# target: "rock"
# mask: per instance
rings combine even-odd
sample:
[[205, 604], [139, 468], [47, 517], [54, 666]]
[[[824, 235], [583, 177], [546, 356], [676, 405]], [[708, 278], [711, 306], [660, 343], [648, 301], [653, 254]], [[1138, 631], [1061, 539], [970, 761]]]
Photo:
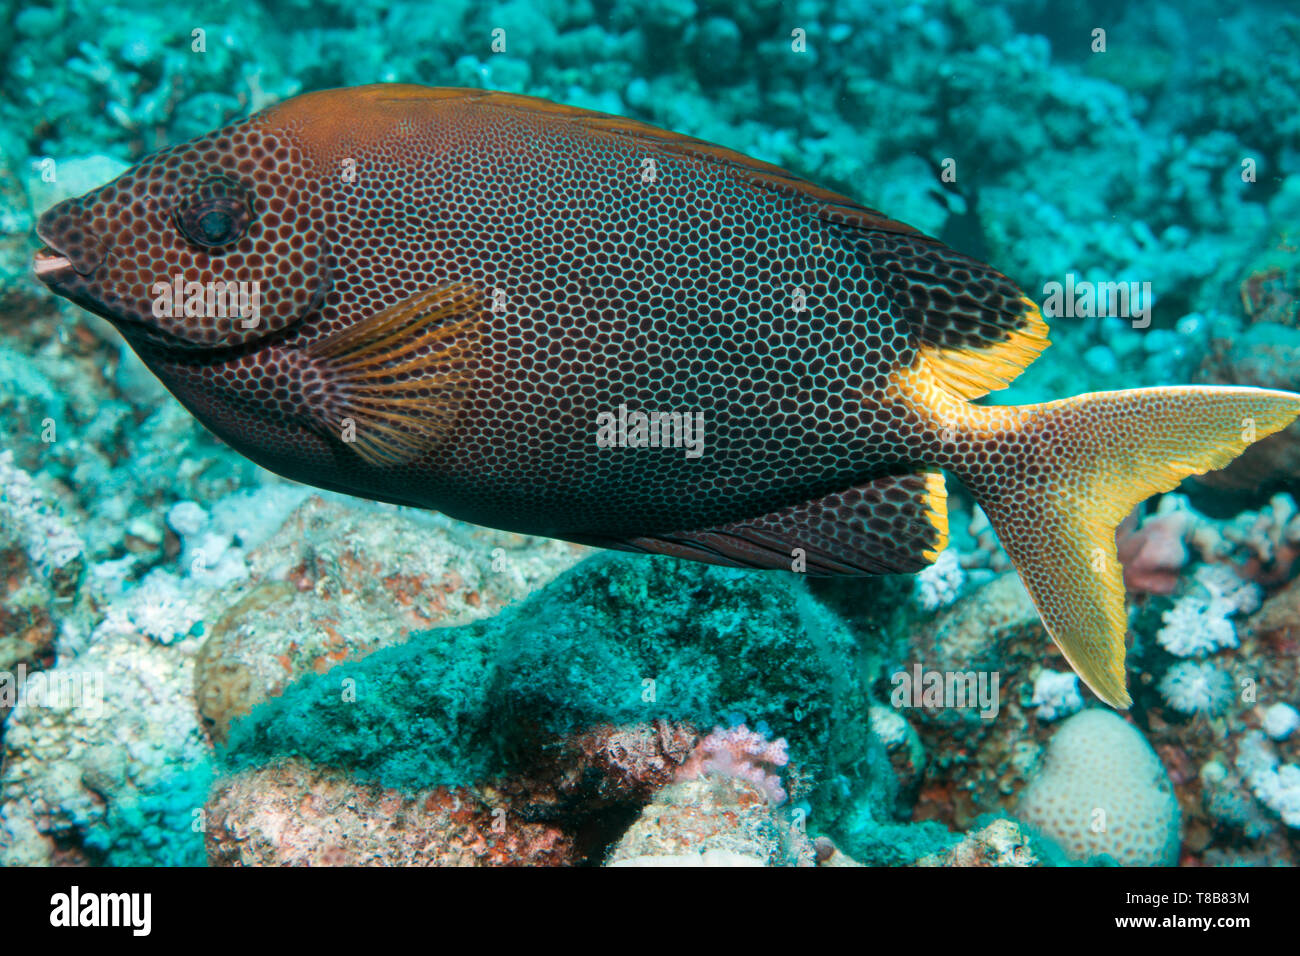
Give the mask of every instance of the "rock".
[[563, 865], [574, 862], [574, 842], [555, 826], [522, 820], [491, 790], [476, 791], [439, 787], [413, 792], [360, 784], [341, 773], [292, 762], [244, 772], [217, 785], [206, 809], [205, 839], [209, 864], [219, 866], [474, 866]]
[[278, 532], [248, 555], [249, 580], [224, 599], [229, 602], [216, 616], [195, 666], [195, 698], [206, 726], [215, 740], [224, 741], [230, 722], [302, 674], [322, 672], [344, 660], [355, 659], [406, 640], [412, 632], [486, 617], [545, 583], [581, 556], [585, 549], [553, 540], [532, 538], [463, 525], [429, 512], [312, 496], [293, 511]]
[[772, 805], [762, 786], [742, 778], [714, 774], [669, 785], [661, 790], [612, 849], [605, 864], [609, 866], [739, 866], [814, 865], [816, 854], [801, 826], [794, 825], [788, 813]]
[[540, 753], [560, 738], [578, 737], [599, 727], [657, 723], [724, 726], [742, 718], [788, 740], [794, 799], [840, 778], [826, 794], [830, 808], [849, 768], [860, 766], [868, 722], [866, 688], [853, 680], [852, 639], [841, 623], [810, 597], [799, 579], [677, 562], [600, 553], [575, 566], [531, 598], [488, 620], [430, 630], [319, 674], [308, 674], [231, 727], [228, 757], [238, 765], [271, 761], [290, 753], [394, 786], [465, 785], [510, 772], [522, 754]]
[[914, 865], [921, 867], [1028, 867], [1040, 865], [1040, 861], [1033, 851], [1029, 841], [1014, 820], [998, 819], [986, 826], [970, 833], [960, 842], [942, 852], [924, 857]]
[[0, 865], [49, 865], [60, 862], [120, 865], [195, 865], [202, 862], [201, 836], [191, 826], [202, 807], [209, 780], [208, 751], [189, 696], [195, 639], [167, 648], [138, 634], [112, 632], [74, 658], [35, 676], [60, 692], [20, 704], [10, 716], [5, 736], [3, 768], [0, 772]]

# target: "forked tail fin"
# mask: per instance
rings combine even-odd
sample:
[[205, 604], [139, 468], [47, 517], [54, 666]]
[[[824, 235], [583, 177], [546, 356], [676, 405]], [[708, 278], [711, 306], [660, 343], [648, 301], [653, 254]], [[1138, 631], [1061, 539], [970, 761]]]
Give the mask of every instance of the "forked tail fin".
[[1125, 687], [1125, 594], [1115, 541], [1116, 526], [1142, 499], [1173, 488], [1184, 478], [1224, 466], [1255, 441], [1284, 428], [1300, 414], [1300, 394], [1244, 387], [1176, 386], [1087, 394], [1038, 406], [982, 407], [949, 401], [945, 463], [974, 493], [1024, 582], [1048, 630], [1075, 671], [1096, 694], [1115, 708], [1126, 708], [1132, 703]]

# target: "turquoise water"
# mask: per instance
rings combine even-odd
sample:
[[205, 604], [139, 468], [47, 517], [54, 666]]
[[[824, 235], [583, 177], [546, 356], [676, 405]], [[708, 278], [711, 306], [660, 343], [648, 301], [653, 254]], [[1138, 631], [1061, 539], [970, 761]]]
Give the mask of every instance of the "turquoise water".
[[982, 511], [956, 480], [948, 480], [949, 549], [920, 575], [824, 578], [605, 552], [309, 488], [260, 468], [215, 437], [167, 392], [108, 321], [53, 293], [33, 276], [37, 217], [59, 202], [104, 185], [148, 155], [309, 91], [378, 82], [502, 90], [640, 120], [769, 162], [901, 220], [1004, 273], [1045, 311], [1053, 345], [990, 404], [1024, 404], [1113, 389], [1193, 383], [1300, 388], [1300, 17], [1285, 4], [1251, 3], [1227, 14], [1216, 3], [862, 2], [443, 3], [70, 3], [7, 2], [0, 51], [0, 568], [0, 863], [11, 865], [374, 863], [586, 865], [668, 859], [781, 864], [954, 862], [975, 851], [1003, 862], [1292, 866], [1300, 817], [1300, 677], [1292, 631], [1300, 541], [1295, 428], [1263, 441], [1232, 465], [1147, 501], [1121, 525], [1133, 707], [1117, 717], [1080, 682], [1049, 637]]

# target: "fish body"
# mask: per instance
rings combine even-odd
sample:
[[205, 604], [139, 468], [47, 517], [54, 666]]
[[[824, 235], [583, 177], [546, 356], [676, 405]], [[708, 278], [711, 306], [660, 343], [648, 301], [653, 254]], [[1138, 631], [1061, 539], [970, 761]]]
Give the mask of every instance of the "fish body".
[[[1227, 460], [1300, 414], [1300, 395], [1254, 389], [1174, 387], [1083, 396], [1038, 406], [984, 407], [970, 402], [1013, 379], [1049, 342], [1039, 309], [999, 272], [875, 211], [755, 159], [636, 122], [503, 93], [385, 85], [303, 95], [215, 133], [150, 156], [110, 185], [51, 209], [40, 219], [37, 273], [56, 291], [109, 319], [175, 396], [230, 446], [286, 477], [355, 495], [439, 510], [466, 521], [576, 541], [741, 566], [832, 574], [911, 572], [930, 564], [947, 542], [943, 469], [957, 475], [983, 505], [1064, 654], [1103, 700], [1125, 707], [1123, 598], [1113, 528], [1140, 499]], [[224, 282], [248, 285], [239, 308], [218, 308]]]

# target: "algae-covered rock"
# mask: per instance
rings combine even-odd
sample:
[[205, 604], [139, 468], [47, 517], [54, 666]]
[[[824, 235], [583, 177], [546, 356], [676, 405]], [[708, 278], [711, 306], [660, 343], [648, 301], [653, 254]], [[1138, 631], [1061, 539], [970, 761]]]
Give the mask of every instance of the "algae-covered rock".
[[392, 786], [465, 785], [526, 767], [543, 745], [598, 725], [661, 721], [726, 726], [742, 719], [790, 742], [789, 786], [796, 801], [819, 788], [829, 798], [818, 810], [829, 811], [848, 788], [870, 738], [866, 687], [853, 664], [853, 643], [840, 621], [809, 596], [799, 579], [685, 563], [601, 554], [586, 560], [521, 605], [467, 626], [432, 630], [321, 675], [309, 675], [232, 725], [226, 759], [237, 768], [291, 754]]

